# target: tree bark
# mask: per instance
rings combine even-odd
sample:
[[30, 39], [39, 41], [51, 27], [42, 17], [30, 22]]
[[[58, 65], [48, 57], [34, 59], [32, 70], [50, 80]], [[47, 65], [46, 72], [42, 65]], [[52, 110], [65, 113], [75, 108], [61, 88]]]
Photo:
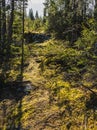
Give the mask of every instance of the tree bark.
[[11, 0], [11, 10], [9, 23], [8, 28], [8, 40], [7, 38], [8, 42], [8, 46], [7, 51], [8, 49], [8, 54], [10, 54], [10, 47], [12, 40], [13, 28], [14, 14], [14, 0]]
[[4, 49], [6, 44], [5, 45], [6, 39], [6, 14], [5, 5], [6, 7], [5, 3], [6, 5], [5, 0], [2, 0], [2, 22], [1, 35], [1, 48], [4, 53]]

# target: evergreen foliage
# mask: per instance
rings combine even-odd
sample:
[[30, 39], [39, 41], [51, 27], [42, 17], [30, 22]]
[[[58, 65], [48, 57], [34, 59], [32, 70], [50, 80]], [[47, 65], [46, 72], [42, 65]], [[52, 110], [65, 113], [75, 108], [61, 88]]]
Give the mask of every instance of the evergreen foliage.
[[[86, 23], [86, 20], [90, 18], [93, 18], [93, 13], [97, 12], [95, 7], [95, 12], [93, 9], [93, 2], [88, 0], [89, 1], [82, 0], [84, 1], [80, 0], [79, 1], [75, 0], [74, 1], [72, 0], [69, 1], [65, 0], [66, 1], [62, 0], [61, 1], [59, 0], [56, 1], [54, 0], [51, 1], [45, 1], [44, 6], [45, 6], [44, 10], [46, 18], [48, 24], [46, 29], [48, 30], [46, 31], [53, 32], [57, 38], [62, 38], [68, 40], [72, 42], [76, 41], [81, 34], [82, 26], [83, 23]], [[91, 5], [92, 7], [89, 6]], [[94, 6], [96, 7], [96, 5]]]
[[31, 9], [29, 9], [29, 17], [32, 21], [33, 20], [35, 19], [33, 14], [33, 10]]
[[[38, 10], [34, 17], [32, 8], [29, 11], [29, 15], [30, 16], [26, 17], [26, 12], [27, 0], [9, 0], [6, 4], [6, 0], [1, 0], [0, 3], [0, 109], [0, 129], [3, 130], [27, 129], [36, 130], [40, 129], [53, 130], [57, 129], [64, 130], [97, 130], [97, 0], [45, 0], [44, 5], [44, 14], [43, 18], [39, 17]], [[44, 36], [52, 39], [46, 39], [39, 41], [37, 35], [41, 37]], [[26, 44], [25, 34], [28, 40]]]
[[35, 18], [38, 19], [39, 18], [38, 11], [36, 11]]

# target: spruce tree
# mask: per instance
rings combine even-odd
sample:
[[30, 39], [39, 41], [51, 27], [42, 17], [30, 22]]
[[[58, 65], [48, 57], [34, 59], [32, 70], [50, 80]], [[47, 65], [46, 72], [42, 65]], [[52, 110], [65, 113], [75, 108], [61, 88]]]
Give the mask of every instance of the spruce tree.
[[94, 17], [97, 22], [97, 0], [95, 0], [95, 4], [94, 11]]
[[31, 9], [29, 9], [29, 17], [32, 21], [33, 20], [35, 19], [33, 14], [33, 10]]
[[39, 19], [39, 15], [37, 10], [36, 12], [35, 17], [35, 19]]

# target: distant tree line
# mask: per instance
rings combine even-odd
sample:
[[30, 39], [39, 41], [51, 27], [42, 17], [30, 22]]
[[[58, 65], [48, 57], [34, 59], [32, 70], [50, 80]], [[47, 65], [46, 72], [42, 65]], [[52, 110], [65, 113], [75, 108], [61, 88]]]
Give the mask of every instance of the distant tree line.
[[34, 32], [32, 31], [37, 32], [44, 31], [44, 27], [43, 16], [40, 16], [37, 10], [36, 11], [34, 15], [32, 7], [30, 10], [29, 8], [28, 18], [27, 16], [28, 20], [27, 18], [26, 20], [28, 27], [28, 32]]
[[33, 8], [29, 9], [29, 18], [32, 20], [39, 19], [39, 15], [37, 10], [34, 17], [33, 9], [31, 9]]

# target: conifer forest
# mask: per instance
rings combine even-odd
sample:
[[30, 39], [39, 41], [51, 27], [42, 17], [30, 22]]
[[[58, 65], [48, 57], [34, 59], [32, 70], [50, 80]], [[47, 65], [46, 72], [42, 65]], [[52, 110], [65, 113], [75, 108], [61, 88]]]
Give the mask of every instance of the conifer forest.
[[43, 16], [39, 14], [39, 10], [36, 9], [36, 12], [33, 8], [29, 8], [29, 3], [30, 1], [34, 2], [36, 0], [0, 0], [0, 130], [97, 130], [97, 0], [44, 0], [42, 6], [43, 4]]

